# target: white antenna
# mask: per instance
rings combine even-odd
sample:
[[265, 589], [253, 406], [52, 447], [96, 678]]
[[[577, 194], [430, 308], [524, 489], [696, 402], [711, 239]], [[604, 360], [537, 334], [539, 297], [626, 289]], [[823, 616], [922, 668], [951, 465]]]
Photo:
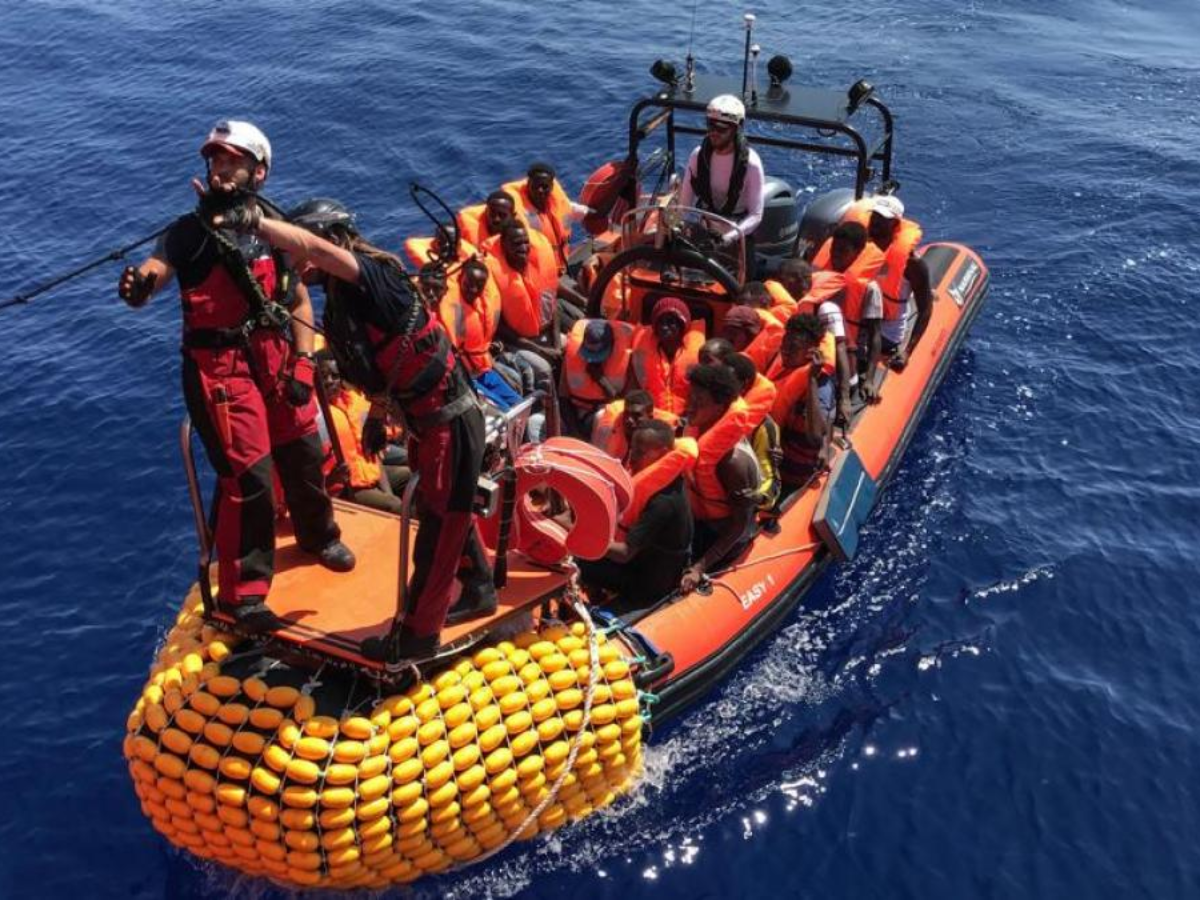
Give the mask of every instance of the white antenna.
[[757, 44], [753, 44], [750, 48], [751, 60], [750, 106], [757, 106], [757, 63], [761, 47]]

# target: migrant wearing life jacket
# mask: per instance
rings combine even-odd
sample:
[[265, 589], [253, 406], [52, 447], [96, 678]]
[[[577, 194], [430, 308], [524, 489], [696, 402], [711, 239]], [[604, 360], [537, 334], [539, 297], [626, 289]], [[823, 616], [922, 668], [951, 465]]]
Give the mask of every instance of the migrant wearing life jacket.
[[724, 203], [719, 209], [714, 206], [711, 185], [711, 162], [714, 151], [709, 138], [705, 137], [701, 144], [697, 159], [697, 171], [691, 178], [691, 186], [700, 208], [728, 218], [737, 210], [749, 164], [749, 143], [739, 128], [736, 138], [735, 154], [728, 190]]
[[[407, 255], [417, 270], [433, 261], [432, 249], [435, 238], [427, 237], [411, 237], [405, 240], [404, 247]], [[443, 260], [448, 266], [465, 261], [478, 252], [472, 243], [460, 238], [458, 245], [458, 256], [453, 260]]]
[[[842, 288], [831, 297], [841, 306], [845, 323], [847, 347], [858, 347], [858, 335], [862, 320], [862, 307], [867, 286], [883, 265], [884, 255], [875, 244], [869, 241], [844, 273], [833, 273], [842, 276]], [[832, 237], [824, 243], [813, 261], [814, 267], [819, 269], [813, 276], [814, 287], [805, 298], [816, 297], [816, 292], [833, 291], [838, 279], [821, 279], [819, 288], [817, 276], [828, 269]]]
[[[815, 465], [822, 448], [809, 446], [796, 440], [796, 436], [806, 434], [805, 402], [810, 388], [811, 374], [810, 366], [806, 364], [793, 369], [786, 369], [778, 362], [772, 369], [770, 375], [777, 388], [777, 393], [770, 417], [779, 425], [781, 433], [781, 444], [786, 461], [798, 465]], [[826, 333], [821, 348], [824, 360], [822, 367], [823, 375], [832, 375], [835, 370], [832, 335]]]
[[439, 303], [438, 315], [450, 338], [456, 351], [470, 374], [477, 377], [493, 367], [494, 361], [490, 351], [501, 317], [501, 300], [499, 292], [490, 276], [479, 296], [471, 303], [466, 300], [461, 287], [461, 270], [447, 280], [447, 291]]
[[501, 236], [489, 237], [480, 247], [491, 275], [490, 282], [494, 283], [501, 299], [502, 317], [505, 324], [521, 337], [535, 339], [540, 335], [547, 322], [543, 315], [542, 295], [548, 291], [552, 296], [557, 293], [559, 274], [553, 248], [540, 232], [530, 229], [528, 233], [530, 249], [525, 271], [519, 271], [509, 264], [501, 244]]
[[904, 296], [905, 270], [922, 237], [922, 230], [919, 224], [907, 218], [901, 220], [899, 228], [888, 247], [884, 252], [885, 260], [875, 279], [882, 292], [884, 319], [895, 320], [904, 317], [908, 296]]
[[[608, 402], [609, 398], [588, 370], [588, 364], [580, 354], [586, 328], [591, 320], [581, 319], [574, 323], [567, 339], [564, 355], [564, 374], [568, 397], [580, 407], [592, 409]], [[633, 324], [624, 322], [610, 322], [613, 338], [612, 348], [609, 357], [602, 365], [603, 375], [616, 388], [618, 396], [624, 393], [629, 367], [629, 359], [636, 328]]]
[[[339, 444], [345, 459], [350, 489], [367, 489], [379, 486], [381, 470], [379, 462], [364, 453], [362, 445], [362, 429], [371, 407], [370, 401], [357, 390], [347, 388], [331, 399], [328, 404], [331, 421], [326, 425], [336, 432]], [[326, 459], [325, 473], [327, 478], [337, 462], [330, 446]]]
[[[487, 203], [481, 203], [462, 208], [456, 218], [460, 234], [460, 239], [476, 247], [480, 247], [487, 240], [495, 236], [489, 227], [486, 213]], [[513, 197], [514, 212], [513, 217], [527, 225], [520, 203]]]
[[739, 397], [733, 401], [723, 416], [704, 433], [697, 438], [699, 453], [695, 467], [689, 474], [687, 484], [690, 504], [695, 518], [704, 521], [712, 521], [728, 518], [732, 513], [732, 508], [717, 472], [718, 466], [725, 457], [741, 448], [753, 458], [753, 452], [746, 441], [756, 426], [746, 400]]
[[747, 413], [752, 427], [757, 427], [773, 409], [778, 390], [776, 384], [760, 370], [756, 375], [754, 382], [742, 396], [747, 408]]
[[683, 437], [676, 439], [674, 447], [661, 458], [632, 476], [633, 494], [631, 501], [622, 514], [618, 524], [624, 532], [633, 527], [641, 516], [650, 500], [657, 494], [669, 486], [679, 477], [692, 471], [699, 457], [699, 444], [694, 438]]
[[[594, 421], [590, 443], [619, 460], [626, 461], [629, 451], [628, 441], [625, 431], [623, 415], [625, 407], [625, 399], [616, 399], [607, 404], [598, 411]], [[652, 418], [665, 422], [674, 428], [679, 421], [677, 416], [665, 410], [656, 408], [651, 411]]]
[[682, 415], [686, 408], [690, 386], [687, 377], [687, 371], [698, 362], [700, 348], [705, 341], [703, 320], [691, 323], [674, 358], [670, 359], [661, 351], [652, 325], [646, 325], [639, 328], [632, 347], [631, 366], [639, 386], [651, 394], [656, 409], [663, 409], [677, 416]]
[[548, 209], [544, 212], [535, 206], [530, 196], [527, 179], [502, 184], [501, 189], [515, 197], [517, 209], [531, 228], [540, 231], [550, 242], [555, 252], [560, 271], [565, 271], [571, 233], [570, 217], [572, 210], [571, 202], [556, 177], [547, 202]]
[[770, 311], [765, 309], [756, 309], [761, 326], [760, 330], [750, 343], [741, 351], [752, 359], [760, 373], [765, 371], [777, 355], [784, 336], [784, 323]]
[[[922, 228], [915, 221], [905, 218], [887, 249], [882, 251], [872, 242], [868, 241], [868, 248], [877, 251], [859, 267], [858, 276], [869, 280], [874, 279], [883, 291], [883, 315], [885, 319], [894, 320], [904, 316], [906, 298], [901, 297], [905, 269], [922, 236]], [[867, 228], [871, 217], [875, 202], [874, 198], [862, 198], [851, 205], [840, 222], [855, 222]], [[827, 268], [831, 240], [827, 240], [812, 261], [814, 268]]]

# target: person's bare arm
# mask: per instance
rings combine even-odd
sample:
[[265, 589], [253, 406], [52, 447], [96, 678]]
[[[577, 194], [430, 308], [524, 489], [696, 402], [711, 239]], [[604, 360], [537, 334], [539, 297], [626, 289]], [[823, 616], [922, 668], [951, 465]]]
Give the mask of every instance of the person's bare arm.
[[295, 344], [295, 348], [298, 353], [309, 354], [313, 353], [315, 328], [314, 315], [310, 294], [304, 284], [298, 283], [295, 288], [296, 302], [292, 309], [292, 319], [291, 326]]

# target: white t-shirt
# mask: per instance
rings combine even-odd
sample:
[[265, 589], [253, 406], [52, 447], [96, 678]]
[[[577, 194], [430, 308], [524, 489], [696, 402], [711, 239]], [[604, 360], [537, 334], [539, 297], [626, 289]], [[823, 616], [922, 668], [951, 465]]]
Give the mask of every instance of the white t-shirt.
[[[763, 211], [763, 188], [765, 173], [759, 155], [751, 148], [748, 152], [747, 170], [739, 198], [731, 217], [743, 236], [749, 236], [761, 223]], [[714, 206], [719, 209], [725, 202], [736, 156], [736, 151], [725, 154], [713, 153], [710, 162], [710, 189]], [[696, 195], [692, 188], [692, 177], [697, 173], [700, 147], [696, 147], [690, 155], [680, 188], [679, 201], [681, 206], [692, 207], [696, 205]]]
[[818, 318], [827, 331], [833, 334], [835, 340], [844, 340], [846, 336], [843, 313], [840, 306], [834, 300], [826, 300], [819, 304], [817, 311]]

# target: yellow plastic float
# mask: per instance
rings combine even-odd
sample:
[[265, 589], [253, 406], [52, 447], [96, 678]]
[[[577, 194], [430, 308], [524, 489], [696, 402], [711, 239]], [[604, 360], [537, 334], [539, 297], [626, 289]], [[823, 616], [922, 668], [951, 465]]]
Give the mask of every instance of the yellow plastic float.
[[605, 806], [629, 787], [642, 765], [640, 701], [627, 662], [615, 646], [584, 622], [526, 632], [473, 651], [433, 677], [399, 694], [372, 697], [370, 705], [327, 715], [320, 680], [283, 664], [254, 674], [237, 673], [237, 638], [203, 622], [200, 596], [193, 590], [167, 637], [129, 721], [123, 749], [141, 806], [155, 828], [173, 844], [196, 855], [294, 887], [379, 888], [483, 860], [516, 840], [526, 840]]

